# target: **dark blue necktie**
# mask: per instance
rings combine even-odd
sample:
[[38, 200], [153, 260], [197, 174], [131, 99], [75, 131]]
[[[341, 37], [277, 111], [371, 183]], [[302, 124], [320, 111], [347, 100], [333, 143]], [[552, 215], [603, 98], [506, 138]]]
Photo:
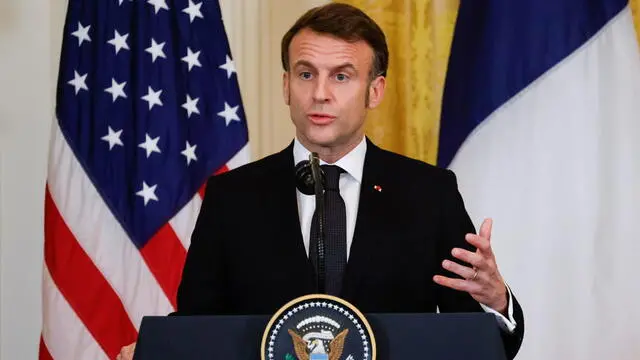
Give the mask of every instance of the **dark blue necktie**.
[[[339, 184], [340, 174], [345, 171], [338, 166], [332, 165], [321, 165], [326, 178], [324, 197], [325, 215], [325, 225], [324, 229], [325, 237], [325, 285], [326, 293], [330, 295], [339, 296], [341, 289], [343, 276], [347, 261], [346, 242], [346, 212], [345, 203], [340, 194], [339, 189]], [[318, 271], [318, 261], [317, 257], [318, 245], [317, 239], [319, 230], [319, 225], [316, 212], [314, 214], [312, 220], [310, 236], [310, 258], [315, 269]]]

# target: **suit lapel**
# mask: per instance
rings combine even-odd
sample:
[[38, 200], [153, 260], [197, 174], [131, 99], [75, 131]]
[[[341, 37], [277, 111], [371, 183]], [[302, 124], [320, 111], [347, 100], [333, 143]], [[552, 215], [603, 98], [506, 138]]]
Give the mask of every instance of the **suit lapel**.
[[302, 236], [297, 203], [293, 153], [293, 142], [287, 148], [275, 155], [274, 167], [268, 170], [274, 173], [269, 176], [271, 183], [263, 190], [267, 194], [266, 201], [266, 209], [271, 212], [265, 215], [271, 220], [266, 223], [273, 225], [271, 232], [274, 236], [273, 242], [276, 247], [275, 252], [279, 261], [291, 262], [292, 276], [309, 285], [314, 287], [314, 277], [312, 265], [308, 258], [304, 245]]
[[384, 226], [383, 218], [385, 209], [388, 203], [388, 196], [385, 192], [381, 191], [385, 183], [380, 149], [367, 139], [367, 151], [364, 164], [362, 181], [355, 228], [343, 284], [343, 297], [352, 298], [355, 294], [360, 278], [373, 268], [369, 269], [372, 256], [378, 247], [376, 245]]

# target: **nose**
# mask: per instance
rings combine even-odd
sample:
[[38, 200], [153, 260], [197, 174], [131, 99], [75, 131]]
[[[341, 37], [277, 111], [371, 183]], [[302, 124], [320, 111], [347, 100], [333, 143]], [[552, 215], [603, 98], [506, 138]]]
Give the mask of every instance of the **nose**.
[[328, 81], [322, 77], [318, 77], [318, 79], [315, 84], [313, 95], [314, 101], [318, 103], [325, 103], [329, 101], [330, 97], [330, 90], [328, 87]]

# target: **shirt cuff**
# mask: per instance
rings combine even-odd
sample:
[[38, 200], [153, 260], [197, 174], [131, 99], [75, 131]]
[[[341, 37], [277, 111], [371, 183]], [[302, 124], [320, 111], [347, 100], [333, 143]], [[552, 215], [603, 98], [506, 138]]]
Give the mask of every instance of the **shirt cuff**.
[[513, 317], [513, 301], [511, 291], [508, 285], [505, 285], [507, 289], [508, 297], [508, 318], [502, 314], [495, 310], [489, 307], [484, 304], [480, 303], [480, 305], [485, 312], [493, 313], [495, 315], [499, 325], [503, 330], [509, 333], [513, 333], [515, 328], [516, 328], [517, 324]]

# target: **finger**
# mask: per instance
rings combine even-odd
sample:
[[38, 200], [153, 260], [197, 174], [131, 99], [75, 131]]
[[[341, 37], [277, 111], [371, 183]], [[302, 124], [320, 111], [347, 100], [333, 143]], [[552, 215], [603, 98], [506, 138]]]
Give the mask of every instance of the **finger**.
[[465, 279], [472, 279], [475, 274], [475, 270], [471, 268], [463, 266], [459, 264], [449, 260], [444, 260], [442, 265], [445, 269], [458, 275]]
[[485, 261], [481, 254], [458, 248], [454, 248], [452, 251], [452, 255], [456, 258], [469, 264], [477, 268], [484, 268]]
[[482, 253], [489, 256], [493, 255], [491, 245], [489, 240], [478, 235], [472, 234], [468, 234], [465, 236], [465, 240], [476, 248]]
[[491, 240], [492, 222], [493, 222], [491, 218], [489, 218], [484, 220], [481, 226], [479, 233], [480, 236], [486, 239], [490, 242]]
[[461, 279], [454, 279], [439, 275], [434, 275], [433, 280], [438, 284], [455, 290], [467, 292], [473, 294], [478, 292], [481, 290], [481, 286], [478, 283]]

